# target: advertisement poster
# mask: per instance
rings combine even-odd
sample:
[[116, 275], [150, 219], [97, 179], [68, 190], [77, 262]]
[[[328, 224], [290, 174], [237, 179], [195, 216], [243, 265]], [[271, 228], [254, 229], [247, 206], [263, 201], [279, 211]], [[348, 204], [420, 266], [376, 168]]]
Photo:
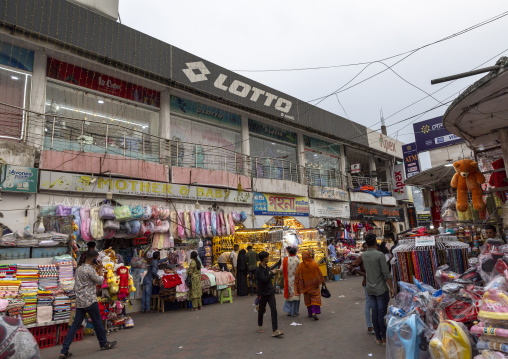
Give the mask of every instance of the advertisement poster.
[[331, 218], [350, 219], [350, 207], [349, 203], [345, 202], [328, 201], [324, 200], [310, 199], [310, 216], [314, 217], [323, 218]]
[[91, 175], [72, 173], [41, 171], [40, 190], [47, 190], [69, 192], [83, 192], [89, 195], [96, 193], [106, 194], [109, 190], [115, 195], [120, 195], [144, 197], [155, 197], [162, 198], [198, 200], [229, 203], [243, 203], [248, 204], [252, 203], [252, 193], [248, 192], [205, 187], [146, 181], [109, 177], [96, 177], [93, 182]]
[[9, 192], [37, 193], [38, 172], [38, 168], [24, 167], [15, 166], [4, 164], [0, 164], [0, 187], [2, 191]]
[[403, 145], [403, 149], [404, 165], [407, 179], [419, 173], [420, 173], [420, 167], [418, 153], [415, 142], [407, 144]]
[[413, 124], [416, 145], [418, 153], [419, 153], [439, 148], [448, 146], [465, 141], [463, 139], [455, 135], [449, 133], [444, 127], [442, 123], [444, 117], [440, 116], [435, 118]]
[[408, 215], [408, 220], [410, 229], [418, 227], [418, 222], [417, 217], [416, 208], [412, 207], [408, 207], [407, 209]]
[[253, 205], [254, 203], [254, 215], [291, 216], [309, 216], [309, 198], [305, 197], [285, 196], [283, 195], [260, 193], [255, 192], [254, 195]]

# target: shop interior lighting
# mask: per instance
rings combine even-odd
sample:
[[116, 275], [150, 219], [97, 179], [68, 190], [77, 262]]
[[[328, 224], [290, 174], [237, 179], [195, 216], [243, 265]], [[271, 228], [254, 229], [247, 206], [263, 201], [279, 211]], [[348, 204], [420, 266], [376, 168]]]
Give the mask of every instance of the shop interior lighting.
[[[62, 109], [76, 112], [92, 116], [111, 120], [112, 121], [123, 122], [121, 123], [131, 124], [140, 127], [144, 129], [148, 128], [148, 125], [134, 122], [121, 119], [113, 118], [112, 117], [99, 114], [81, 110], [79, 109], [70, 108], [65, 106], [59, 106], [60, 109]], [[51, 105], [51, 103], [46, 103], [47, 107]], [[86, 117], [85, 120], [86, 122]]]
[[102, 97], [99, 97], [97, 102], [100, 104], [104, 104], [104, 101]]
[[453, 166], [453, 161], [452, 159], [448, 159], [447, 162], [448, 162], [445, 166], [445, 167], [449, 167]]
[[11, 79], [16, 81], [19, 80], [19, 77], [15, 76], [11, 76]]

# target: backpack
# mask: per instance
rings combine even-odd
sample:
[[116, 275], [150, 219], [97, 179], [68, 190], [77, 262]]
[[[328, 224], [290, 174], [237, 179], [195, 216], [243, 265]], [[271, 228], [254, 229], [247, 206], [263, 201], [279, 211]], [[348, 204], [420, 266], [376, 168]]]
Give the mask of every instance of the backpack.
[[132, 218], [137, 219], [139, 219], [143, 217], [145, 213], [143, 207], [140, 205], [136, 205], [138, 206], [131, 206], [130, 211], [131, 209]]
[[115, 218], [114, 208], [110, 205], [108, 204], [104, 204], [100, 206], [99, 213], [98, 215], [101, 220], [114, 220]]
[[132, 217], [130, 209], [128, 205], [125, 205], [121, 206], [115, 207], [114, 212], [116, 220], [121, 222], [129, 220]]
[[142, 217], [142, 219], [146, 221], [152, 217], [152, 210], [151, 206], [148, 205], [144, 207], [144, 213]]

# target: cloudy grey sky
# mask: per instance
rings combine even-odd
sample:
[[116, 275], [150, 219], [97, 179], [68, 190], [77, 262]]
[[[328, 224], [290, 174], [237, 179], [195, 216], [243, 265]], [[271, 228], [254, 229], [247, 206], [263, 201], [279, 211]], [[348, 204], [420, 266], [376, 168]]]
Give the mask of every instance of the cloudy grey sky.
[[[181, 48], [231, 70], [260, 70], [325, 66], [373, 61], [411, 50], [443, 38], [508, 10], [507, 2], [499, 0], [485, 1], [458, 0], [398, 1], [338, 1], [318, 0], [313, 2], [296, 0], [220, 1], [198, 0], [181, 2], [160, 0], [120, 0], [120, 15], [123, 24]], [[429, 94], [448, 84], [430, 86], [430, 80], [436, 78], [470, 70], [507, 49], [508, 45], [503, 39], [508, 27], [508, 16], [455, 38], [421, 50], [392, 68], [401, 76]], [[379, 130], [379, 114], [382, 107], [385, 116], [389, 134], [405, 142], [415, 141], [411, 120], [392, 125], [397, 122], [438, 105], [436, 100], [429, 98], [393, 116], [389, 116], [406, 106], [426, 96], [423, 92], [409, 85], [389, 70], [378, 76], [340, 94], [339, 98], [351, 120]], [[329, 94], [344, 85], [362, 69], [365, 65], [318, 70], [283, 72], [239, 72], [243, 75], [304, 100], [310, 100]], [[454, 99], [458, 93], [481, 76], [476, 76], [456, 81], [433, 96], [439, 100]], [[346, 117], [334, 95], [318, 105], [324, 109]], [[377, 63], [368, 67], [352, 84], [385, 69], [384, 65]], [[423, 116], [419, 121], [445, 114], [445, 105]], [[389, 66], [403, 57], [385, 61]], [[496, 58], [483, 66], [494, 65]]]

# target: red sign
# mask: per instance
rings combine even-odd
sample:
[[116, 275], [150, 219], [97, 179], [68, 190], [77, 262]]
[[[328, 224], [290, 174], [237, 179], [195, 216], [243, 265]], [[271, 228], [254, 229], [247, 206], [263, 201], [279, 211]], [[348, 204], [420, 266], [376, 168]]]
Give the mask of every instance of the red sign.
[[54, 79], [90, 89], [136, 102], [151, 106], [160, 107], [160, 93], [154, 90], [145, 88], [119, 79], [90, 70], [86, 69], [53, 59], [48, 58], [47, 72], [47, 76]]

